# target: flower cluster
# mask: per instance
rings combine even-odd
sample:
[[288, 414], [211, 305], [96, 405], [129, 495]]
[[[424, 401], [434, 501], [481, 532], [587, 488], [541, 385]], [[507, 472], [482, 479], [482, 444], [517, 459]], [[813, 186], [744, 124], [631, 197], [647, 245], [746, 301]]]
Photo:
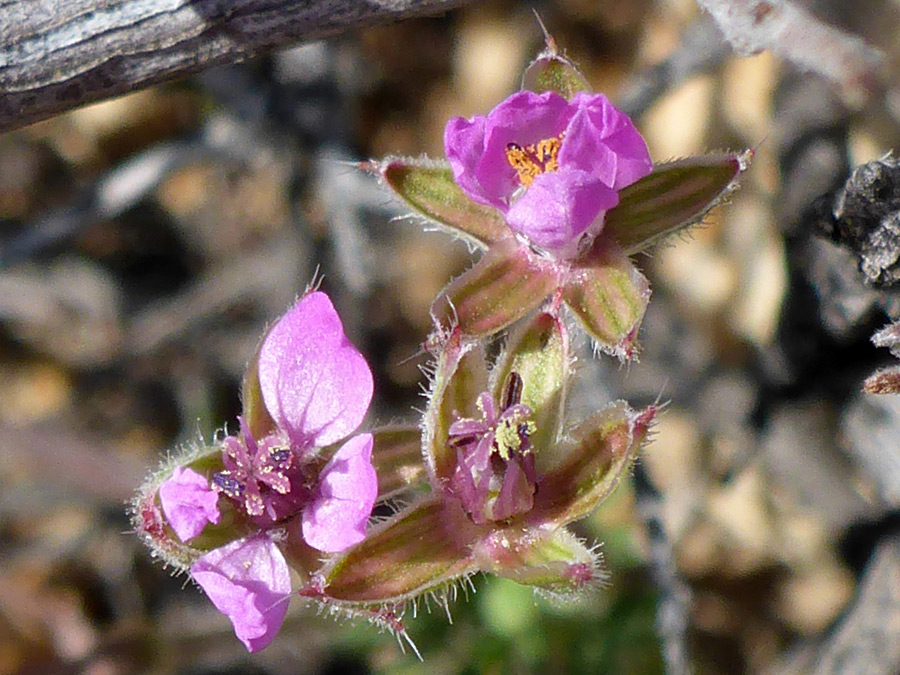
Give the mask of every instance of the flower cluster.
[[330, 446], [352, 433], [364, 419], [373, 394], [373, 379], [365, 359], [347, 340], [337, 313], [325, 293], [313, 292], [307, 294], [269, 329], [247, 371], [245, 382], [245, 415], [239, 418], [239, 434], [225, 437], [217, 446], [186, 456], [184, 465], [176, 465], [163, 480], [154, 479], [142, 493], [137, 504], [142, 533], [154, 547], [160, 524], [171, 528], [189, 565], [190, 577], [201, 586], [217, 608], [232, 620], [236, 634], [251, 652], [263, 648], [273, 639], [285, 616], [291, 592], [290, 568], [282, 548], [308, 547], [326, 553], [337, 553], [363, 540], [377, 493], [377, 477], [371, 461], [373, 436], [359, 433], [336, 448]]
[[[446, 162], [394, 158], [366, 164], [393, 192], [430, 221], [466, 238], [485, 253], [478, 262], [444, 289], [434, 302], [435, 330], [425, 345], [433, 360], [428, 404], [420, 423], [379, 428], [356, 434], [373, 398], [373, 377], [361, 353], [347, 340], [337, 313], [325, 293], [308, 292], [266, 332], [244, 376], [242, 412], [235, 433], [172, 459], [142, 487], [134, 503], [135, 528], [158, 556], [189, 575], [233, 625], [237, 636], [251, 652], [264, 648], [279, 631], [292, 595], [369, 620], [401, 633], [403, 604], [426, 593], [440, 598], [458, 581], [478, 572], [490, 572], [563, 598], [582, 591], [602, 576], [598, 554], [568, 530], [568, 524], [590, 513], [610, 494], [635, 457], [658, 410], [653, 406], [637, 411], [620, 400], [573, 424], [566, 417], [566, 400], [573, 369], [567, 308], [598, 347], [624, 359], [635, 357], [637, 333], [651, 292], [628, 256], [696, 221], [732, 187], [747, 161], [744, 155], [722, 154], [654, 166], [636, 126], [602, 95], [590, 93], [577, 69], [551, 47], [526, 70], [526, 85], [485, 116], [451, 119], [445, 130]], [[404, 494], [391, 516], [370, 523], [374, 504]], [[496, 358], [488, 358], [489, 338], [506, 333]]]

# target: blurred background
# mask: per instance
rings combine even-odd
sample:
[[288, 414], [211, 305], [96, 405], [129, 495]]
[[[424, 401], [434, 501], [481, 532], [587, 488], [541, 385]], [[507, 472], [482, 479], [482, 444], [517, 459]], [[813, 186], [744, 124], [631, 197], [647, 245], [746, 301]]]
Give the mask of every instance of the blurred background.
[[[868, 341], [897, 308], [896, 292], [864, 286], [853, 254], [816, 235], [810, 209], [846, 181], [851, 168], [892, 151], [900, 136], [900, 91], [896, 87], [900, 2], [805, 2], [823, 19], [885, 51], [891, 83], [850, 108], [834, 84], [795, 70], [770, 53], [736, 58], [692, 0], [551, 0], [530, 3], [490, 0], [438, 17], [361, 30], [75, 111], [0, 138], [0, 673], [660, 673], [691, 661], [694, 673], [892, 673], [900, 671], [900, 459], [900, 400], [861, 394], [861, 381], [892, 357]], [[449, 116], [483, 113], [518, 88], [523, 68], [544, 46], [533, 9], [594, 86], [633, 115], [657, 161], [721, 149], [757, 150], [741, 188], [701, 226], [637, 259], [653, 285], [640, 362], [624, 366], [582, 345], [570, 416], [576, 421], [617, 397], [636, 405], [669, 401], [634, 477], [576, 529], [585, 538], [602, 542], [610, 583], [575, 606], [557, 606], [508, 581], [476, 577], [474, 590], [451, 606], [453, 626], [439, 607], [405, 619], [425, 663], [370, 626], [341, 624], [295, 601], [278, 639], [265, 651], [250, 657], [202, 593], [153, 561], [130, 531], [127, 500], [170, 448], [215, 433], [239, 414], [239, 380], [266, 322], [281, 314], [317, 273], [376, 373], [376, 398], [369, 424], [413, 420], [423, 406], [420, 346], [430, 327], [428, 305], [446, 282], [474, 260], [461, 242], [422, 229], [353, 162], [389, 154], [442, 156], [442, 129]]]

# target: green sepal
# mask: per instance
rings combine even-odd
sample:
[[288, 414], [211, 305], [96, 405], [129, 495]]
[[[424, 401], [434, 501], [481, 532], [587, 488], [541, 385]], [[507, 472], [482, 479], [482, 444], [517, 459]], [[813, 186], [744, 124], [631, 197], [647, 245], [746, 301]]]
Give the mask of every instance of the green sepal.
[[383, 161], [366, 163], [363, 167], [378, 174], [384, 184], [419, 214], [480, 247], [486, 247], [508, 235], [509, 231], [502, 214], [496, 209], [473, 201], [467, 196], [455, 181], [449, 164], [442, 160], [398, 158], [389, 158]]
[[650, 297], [650, 290], [648, 282], [617, 244], [611, 240], [604, 231], [595, 241], [590, 251], [572, 262], [569, 274], [563, 287], [562, 297], [564, 301], [579, 319], [588, 335], [593, 338], [600, 349], [623, 360], [635, 358], [637, 334]]
[[599, 555], [589, 549], [576, 537], [563, 527], [550, 532], [533, 529], [494, 532], [473, 548], [474, 556], [483, 570], [525, 585], [536, 587], [556, 595], [573, 595], [600, 578]]
[[440, 345], [435, 349], [438, 355], [429, 396], [429, 402], [423, 422], [423, 447], [433, 489], [438, 490], [454, 476], [457, 464], [456, 450], [450, 447], [447, 442], [450, 424], [463, 417], [476, 418], [481, 416], [476, 406], [478, 395], [488, 389], [488, 376], [485, 350], [483, 344], [464, 340], [458, 330], [442, 337]]
[[538, 462], [543, 449], [552, 447], [561, 429], [566, 390], [571, 368], [568, 332], [560, 317], [542, 312], [511, 332], [492, 372], [492, 391], [495, 401], [500, 401], [510, 373], [515, 372], [522, 378], [521, 402], [531, 408], [536, 429], [531, 435], [531, 441], [537, 453]]
[[632, 463], [656, 414], [656, 407], [652, 406], [636, 412], [622, 400], [608, 406], [583, 422], [573, 433], [573, 439], [564, 442], [561, 462], [544, 473], [539, 482], [535, 497], [534, 513], [539, 514], [542, 521], [564, 524], [587, 515], [610, 495]]
[[443, 326], [457, 326], [468, 337], [480, 338], [489, 336], [507, 327], [540, 305], [558, 286], [557, 274], [552, 262], [538, 256], [512, 238], [508, 238], [490, 247], [478, 263], [447, 285], [435, 301], [432, 310]]
[[416, 425], [392, 425], [371, 431], [374, 441], [372, 455], [372, 463], [377, 473], [379, 490], [378, 501], [389, 499], [400, 493], [426, 484], [426, 473], [422, 455], [422, 433]]
[[242, 405], [242, 415], [252, 436], [257, 439], [262, 439], [275, 429], [276, 425], [264, 403], [260, 386], [258, 369], [259, 361], [259, 353], [269, 329], [267, 329], [264, 333], [258, 344], [254, 355], [246, 367], [242, 383], [241, 397]]
[[753, 151], [739, 153], [722, 153], [687, 158], [675, 161], [656, 164], [651, 174], [620, 190], [618, 205], [606, 213], [603, 232], [614, 240], [629, 255], [639, 252], [700, 221], [706, 213], [737, 187], [739, 175], [748, 168]]
[[545, 33], [547, 46], [528, 67], [523, 76], [522, 89], [537, 92], [553, 91], [570, 101], [578, 92], [589, 92], [591, 89], [586, 79], [573, 63], [558, 51], [555, 41]]
[[[374, 529], [365, 540], [333, 559], [322, 572], [321, 596], [328, 600], [366, 605], [387, 603], [392, 604], [400, 603], [430, 591], [436, 591], [477, 570], [467, 546], [456, 542], [471, 541], [470, 530], [474, 527], [455, 501], [445, 501], [440, 495], [430, 495], [417, 504], [401, 511]], [[313, 592], [304, 594], [313, 597]]]

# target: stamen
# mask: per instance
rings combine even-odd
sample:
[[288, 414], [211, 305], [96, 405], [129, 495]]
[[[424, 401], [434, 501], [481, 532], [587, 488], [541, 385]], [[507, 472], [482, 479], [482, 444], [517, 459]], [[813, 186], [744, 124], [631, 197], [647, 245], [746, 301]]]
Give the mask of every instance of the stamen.
[[240, 500], [243, 496], [245, 489], [244, 483], [230, 476], [228, 471], [224, 471], [213, 474], [212, 481], [214, 487], [229, 497], [235, 500]]
[[559, 168], [558, 161], [558, 155], [565, 132], [556, 137], [551, 137], [523, 147], [516, 143], [509, 143], [506, 148], [505, 153], [508, 162], [516, 171], [522, 185], [528, 187], [539, 174], [555, 171]]
[[292, 456], [290, 448], [286, 447], [276, 447], [269, 450], [269, 455], [271, 462], [271, 466], [276, 470], [283, 472], [290, 468]]
[[523, 387], [523, 382], [521, 376], [513, 370], [509, 375], [505, 384], [501, 406], [501, 410], [505, 410], [521, 402], [521, 398]]
[[527, 406], [519, 405], [504, 413], [496, 426], [494, 439], [492, 445], [492, 451], [498, 455], [504, 460], [509, 460], [512, 455], [524, 455], [531, 451], [530, 435], [535, 432], [535, 424], [531, 417], [531, 411]]

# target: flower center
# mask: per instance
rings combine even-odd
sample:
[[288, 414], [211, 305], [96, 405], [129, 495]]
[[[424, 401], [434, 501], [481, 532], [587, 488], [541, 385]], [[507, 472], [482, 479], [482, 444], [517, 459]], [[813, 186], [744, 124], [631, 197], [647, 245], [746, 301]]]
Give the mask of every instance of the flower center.
[[531, 411], [525, 406], [518, 405], [508, 411], [506, 415], [501, 416], [494, 430], [494, 438], [491, 450], [505, 460], [531, 452], [530, 436], [534, 433], [536, 426], [531, 417]]
[[532, 508], [536, 482], [535, 456], [530, 437], [534, 434], [536, 427], [531, 409], [520, 401], [524, 383], [518, 373], [512, 372], [500, 396], [500, 414], [489, 391], [480, 394], [477, 400], [482, 419], [457, 419], [449, 428], [448, 445], [456, 451], [458, 463], [449, 485], [450, 492], [461, 500], [463, 507], [475, 523], [482, 524], [491, 520], [505, 520]]
[[558, 136], [541, 140], [534, 144], [523, 146], [516, 143], [508, 143], [505, 152], [508, 163], [515, 169], [522, 185], [527, 187], [531, 185], [535, 178], [542, 173], [557, 171], [558, 167], [558, 155], [565, 133], [563, 132]]
[[291, 476], [297, 474], [299, 469], [294, 461], [291, 449], [275, 436], [269, 436], [259, 441], [252, 436], [243, 418], [239, 418], [241, 429], [240, 436], [227, 436], [223, 443], [223, 458], [226, 469], [213, 475], [212, 482], [214, 488], [239, 504], [249, 516], [261, 516], [267, 511], [267, 497], [273, 494], [288, 495], [292, 488]]

